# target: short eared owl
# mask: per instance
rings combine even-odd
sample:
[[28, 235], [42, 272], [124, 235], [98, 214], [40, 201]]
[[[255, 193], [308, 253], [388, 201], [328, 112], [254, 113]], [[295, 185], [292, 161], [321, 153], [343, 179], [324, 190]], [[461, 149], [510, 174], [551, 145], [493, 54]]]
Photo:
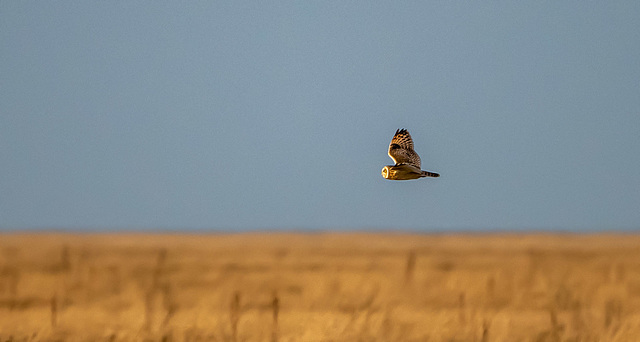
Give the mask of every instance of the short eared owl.
[[389, 146], [388, 154], [396, 164], [385, 166], [382, 170], [382, 176], [387, 179], [392, 180], [404, 180], [417, 179], [423, 177], [439, 177], [440, 174], [421, 170], [421, 161], [419, 156], [414, 150], [413, 142], [409, 132], [405, 129], [399, 129], [396, 132]]

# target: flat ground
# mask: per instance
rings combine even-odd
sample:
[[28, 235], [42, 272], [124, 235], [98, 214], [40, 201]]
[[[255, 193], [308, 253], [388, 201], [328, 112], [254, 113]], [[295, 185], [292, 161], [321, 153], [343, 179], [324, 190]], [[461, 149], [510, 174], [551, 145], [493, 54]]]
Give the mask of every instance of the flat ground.
[[184, 235], [180, 234], [0, 234], [0, 341], [639, 341], [640, 331], [640, 234], [601, 235], [489, 234], [433, 235], [365, 233], [272, 234], [268, 233]]

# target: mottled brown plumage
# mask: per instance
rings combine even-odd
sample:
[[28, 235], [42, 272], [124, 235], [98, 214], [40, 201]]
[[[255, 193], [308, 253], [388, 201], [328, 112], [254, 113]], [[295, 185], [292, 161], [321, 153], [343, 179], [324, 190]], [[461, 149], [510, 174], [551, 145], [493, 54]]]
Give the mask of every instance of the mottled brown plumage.
[[439, 174], [421, 170], [421, 160], [419, 156], [413, 149], [414, 145], [410, 133], [405, 129], [398, 129], [395, 134], [389, 146], [388, 154], [396, 164], [385, 166], [382, 171], [382, 176], [387, 179], [394, 180], [404, 180], [415, 179], [425, 177], [439, 177]]
[[405, 129], [398, 129], [396, 132], [389, 146], [388, 154], [397, 165], [402, 164], [408, 164], [420, 168], [421, 166], [421, 161], [419, 155], [414, 150], [414, 146], [410, 133]]

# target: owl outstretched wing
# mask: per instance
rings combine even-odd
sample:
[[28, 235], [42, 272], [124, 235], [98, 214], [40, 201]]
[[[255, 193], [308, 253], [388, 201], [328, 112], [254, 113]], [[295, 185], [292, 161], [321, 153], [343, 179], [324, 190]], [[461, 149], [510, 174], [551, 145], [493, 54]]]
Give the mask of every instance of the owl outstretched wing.
[[421, 166], [421, 161], [419, 155], [414, 150], [414, 145], [411, 137], [409, 133], [406, 129], [398, 129], [393, 137], [389, 146], [388, 154], [397, 165], [402, 164], [408, 164], [417, 167], [419, 170]]

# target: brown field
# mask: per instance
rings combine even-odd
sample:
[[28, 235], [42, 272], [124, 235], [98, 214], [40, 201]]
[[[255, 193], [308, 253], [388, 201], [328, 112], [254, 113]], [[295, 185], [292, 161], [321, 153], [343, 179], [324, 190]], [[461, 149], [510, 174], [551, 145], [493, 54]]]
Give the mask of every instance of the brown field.
[[189, 235], [179, 234], [0, 234], [0, 341], [554, 341], [640, 341], [640, 234], [559, 235], [527, 234], [469, 234], [447, 235], [327, 233], [311, 234], [264, 233]]

